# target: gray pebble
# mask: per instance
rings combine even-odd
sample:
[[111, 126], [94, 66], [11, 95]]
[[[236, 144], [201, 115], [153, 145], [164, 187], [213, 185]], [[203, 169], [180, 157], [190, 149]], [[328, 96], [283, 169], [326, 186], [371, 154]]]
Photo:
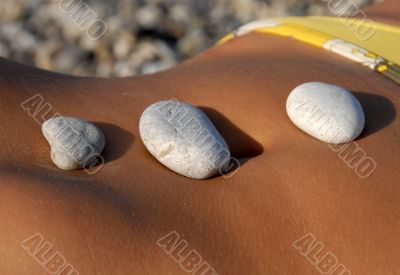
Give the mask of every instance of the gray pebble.
[[347, 90], [338, 86], [316, 82], [312, 82], [303, 84], [295, 88], [290, 94], [287, 100], [286, 107], [288, 115], [294, 124], [310, 135], [320, 140], [328, 143], [337, 144], [347, 143], [352, 141], [360, 135], [365, 125], [365, 116], [361, 105], [357, 99]]
[[177, 173], [193, 179], [206, 179], [216, 174], [228, 164], [230, 159], [230, 152], [226, 142], [206, 115], [199, 109], [188, 104], [174, 100], [169, 100], [156, 103], [147, 108], [143, 113], [140, 120], [140, 135], [145, 146], [155, 158], [170, 169]]
[[87, 121], [78, 118], [66, 117], [58, 117], [47, 120], [42, 126], [42, 132], [44, 136], [49, 143], [51, 148], [51, 158], [55, 165], [61, 169], [66, 170], [71, 170], [83, 168], [90, 166], [92, 164], [102, 151], [105, 145], [105, 139], [101, 130], [93, 124]]

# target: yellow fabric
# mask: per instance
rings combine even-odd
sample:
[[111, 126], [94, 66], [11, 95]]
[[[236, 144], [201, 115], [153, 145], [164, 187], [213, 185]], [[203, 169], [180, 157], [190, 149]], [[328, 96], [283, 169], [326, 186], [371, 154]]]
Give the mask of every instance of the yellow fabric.
[[322, 47], [324, 43], [331, 39], [335, 38], [324, 33], [314, 33], [312, 28], [306, 28], [299, 24], [293, 25], [289, 22], [287, 23], [276, 27], [270, 28], [259, 29], [255, 31], [257, 32], [266, 33], [270, 33], [282, 36], [289, 36], [287, 37], [293, 36], [302, 41], [317, 47]]
[[[346, 25], [346, 18], [334, 17], [322, 17], [313, 16], [309, 17], [294, 17], [272, 18], [284, 23], [288, 26], [280, 26], [269, 28], [254, 30], [257, 32], [273, 33], [278, 35], [291, 36], [294, 28], [289, 29], [290, 23], [295, 24], [297, 29], [300, 26], [320, 32], [318, 36], [325, 35], [319, 39], [311, 34], [308, 38], [304, 36], [305, 30], [298, 36], [306, 39], [301, 39], [316, 46], [322, 46], [318, 43], [323, 42], [321, 39], [328, 39], [329, 36], [343, 40], [363, 48], [396, 64], [400, 64], [400, 53], [399, 49], [400, 43], [400, 27], [376, 22], [372, 22], [376, 25], [376, 32], [369, 39], [363, 40], [358, 37], [356, 33], [351, 28], [357, 29], [361, 25], [366, 22], [363, 20], [353, 19], [349, 18]], [[234, 34], [228, 34], [217, 43], [218, 45], [226, 42], [234, 38]], [[348, 22], [351, 22], [353, 27], [349, 27]]]
[[228, 41], [234, 38], [234, 35], [231, 33], [225, 36], [216, 43], [216, 45], [220, 45], [223, 44]]
[[374, 22], [370, 20], [360, 20], [352, 18], [326, 17], [286, 17], [255, 21], [241, 27], [237, 31], [226, 36], [217, 43], [220, 44], [224, 43], [236, 37], [251, 32], [255, 32], [273, 34], [292, 38], [314, 46], [326, 49], [343, 57], [350, 59], [371, 69], [383, 74], [400, 85], [400, 65], [400, 55], [397, 48], [400, 44], [400, 27]]
[[[277, 19], [286, 23], [293, 23], [316, 30], [351, 43], [358, 46], [366, 49], [394, 63], [400, 64], [400, 27], [374, 22], [376, 29], [376, 33], [366, 40], [362, 40], [357, 37], [356, 33], [347, 26], [344, 21], [347, 18], [331, 17], [287, 17]], [[365, 21], [359, 20], [352, 20], [357, 26], [361, 25]]]

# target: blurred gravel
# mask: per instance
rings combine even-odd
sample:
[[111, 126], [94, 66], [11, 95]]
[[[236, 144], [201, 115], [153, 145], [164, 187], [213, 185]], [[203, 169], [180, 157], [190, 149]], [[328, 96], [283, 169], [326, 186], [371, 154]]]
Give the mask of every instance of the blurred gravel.
[[[328, 15], [329, 11], [324, 0], [158, 0], [119, 0], [115, 1], [97, 0], [86, 0], [82, 2], [87, 4], [108, 27], [107, 34], [97, 41], [91, 40], [85, 30], [81, 30], [59, 7], [59, 0], [1, 0], [0, 9], [0, 55], [23, 63], [58, 72], [76, 75], [85, 75], [106, 77], [113, 76], [127, 76], [153, 73], [167, 68], [208, 48], [228, 32], [249, 21], [277, 16], [292, 15]], [[352, 0], [361, 7], [370, 3], [374, 0]], [[65, 0], [71, 2], [81, 0]]]

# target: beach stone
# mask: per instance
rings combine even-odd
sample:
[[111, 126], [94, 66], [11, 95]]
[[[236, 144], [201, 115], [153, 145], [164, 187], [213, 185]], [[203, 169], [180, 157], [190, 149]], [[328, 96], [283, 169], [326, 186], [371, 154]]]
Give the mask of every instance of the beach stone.
[[300, 85], [293, 90], [288, 97], [286, 105], [287, 113], [292, 122], [301, 129], [310, 135], [324, 142], [335, 144], [341, 144], [351, 142], [357, 138], [361, 133], [365, 124], [365, 116], [361, 105], [357, 99], [347, 90], [339, 86], [317, 82], [312, 82]]
[[156, 103], [148, 107], [141, 116], [139, 128], [141, 138], [145, 146], [154, 157], [164, 165], [173, 171], [184, 176], [195, 179], [206, 179], [216, 174], [229, 164], [230, 156], [230, 151], [225, 141], [218, 131], [209, 119], [200, 109], [185, 103], [175, 100], [169, 100]]
[[51, 158], [55, 165], [61, 169], [66, 170], [71, 170], [89, 167], [93, 164], [97, 157], [99, 157], [105, 145], [105, 137], [101, 130], [93, 124], [85, 120], [71, 117], [55, 117], [44, 122], [42, 126], [42, 133], [50, 145], [51, 149]]

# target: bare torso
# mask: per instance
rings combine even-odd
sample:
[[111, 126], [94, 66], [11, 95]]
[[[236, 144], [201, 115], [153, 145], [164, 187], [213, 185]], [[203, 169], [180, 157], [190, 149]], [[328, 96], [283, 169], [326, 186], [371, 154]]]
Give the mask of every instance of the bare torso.
[[[21, 242], [37, 233], [53, 244], [53, 250], [58, 251], [82, 274], [188, 274], [156, 242], [174, 230], [188, 243], [187, 249], [193, 249], [219, 274], [320, 274], [316, 261], [330, 252], [353, 274], [399, 274], [400, 224], [398, 210], [400, 206], [400, 149], [399, 145], [400, 121], [396, 114], [400, 104], [400, 87], [378, 74], [330, 53], [301, 43], [270, 35], [250, 34], [213, 49], [167, 72], [150, 76], [121, 79], [97, 79], [68, 77], [42, 71], [1, 59], [0, 72], [0, 186], [0, 264], [1, 274], [46, 274], [45, 269], [21, 247]], [[143, 110], [152, 103], [173, 97], [203, 108], [226, 139], [234, 156], [242, 160], [242, 166], [232, 178], [216, 177], [202, 182], [177, 175], [161, 165], [148, 153], [140, 140], [138, 122]], [[366, 130], [356, 142], [376, 163], [376, 169], [371, 176], [361, 179], [356, 168], [351, 168], [340, 154], [325, 144], [310, 137], [295, 127], [286, 116], [285, 103], [289, 92], [298, 85], [311, 80], [332, 83], [348, 88], [360, 99], [366, 114]], [[41, 133], [40, 125], [21, 107], [21, 103], [39, 93], [52, 107], [53, 113], [84, 118], [96, 123], [105, 133], [107, 145], [103, 155], [107, 163], [93, 176], [81, 171], [66, 172], [58, 169], [50, 162], [49, 147]], [[323, 244], [325, 250], [305, 257], [292, 244], [308, 233]]]

